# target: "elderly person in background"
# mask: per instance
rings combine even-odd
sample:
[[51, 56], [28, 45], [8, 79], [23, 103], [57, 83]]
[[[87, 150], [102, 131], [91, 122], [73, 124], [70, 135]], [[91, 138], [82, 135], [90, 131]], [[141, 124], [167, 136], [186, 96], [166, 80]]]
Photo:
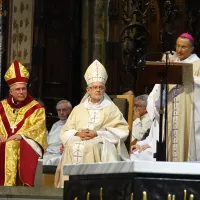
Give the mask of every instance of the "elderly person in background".
[[152, 109], [155, 109], [153, 100], [154, 96], [153, 97], [154, 91], [152, 91], [150, 95], [148, 97], [147, 102], [146, 109], [148, 113], [148, 116], [151, 121], [151, 125], [149, 134], [145, 139], [138, 141], [137, 141], [136, 145], [135, 143], [131, 145], [131, 154], [130, 156], [131, 160], [137, 160], [152, 161], [156, 161], [156, 159], [154, 156], [155, 152], [156, 154], [157, 142], [159, 139], [159, 116], [157, 112], [152, 112]]
[[59, 137], [59, 136], [61, 129], [66, 122], [69, 115], [71, 113], [72, 107], [71, 103], [67, 100], [62, 100], [57, 103], [56, 108], [59, 120], [60, 121], [55, 122], [52, 127], [48, 135], [47, 136], [48, 147], [46, 152], [43, 157], [43, 165], [53, 165], [57, 166], [60, 160], [63, 150], [62, 142], [61, 141]]
[[148, 136], [149, 132], [152, 122], [149, 115], [146, 110], [147, 102], [148, 95], [144, 95], [146, 94], [138, 96], [135, 99], [134, 107], [134, 111], [133, 120], [134, 120], [132, 126], [132, 141], [139, 141], [144, 139]]
[[103, 162], [110, 162], [124, 160], [129, 160], [129, 156], [124, 143], [129, 134], [128, 124], [125, 120], [122, 114], [117, 107], [107, 95], [105, 92], [105, 85], [107, 78], [107, 73], [103, 65], [96, 59], [87, 69], [85, 75], [85, 79], [87, 83], [87, 92], [80, 104], [73, 109], [66, 123], [62, 129], [60, 135], [61, 140], [64, 146], [63, 156], [59, 164], [56, 172], [55, 185], [57, 187], [63, 187], [64, 178], [62, 173], [63, 165], [68, 164], [94, 163]]

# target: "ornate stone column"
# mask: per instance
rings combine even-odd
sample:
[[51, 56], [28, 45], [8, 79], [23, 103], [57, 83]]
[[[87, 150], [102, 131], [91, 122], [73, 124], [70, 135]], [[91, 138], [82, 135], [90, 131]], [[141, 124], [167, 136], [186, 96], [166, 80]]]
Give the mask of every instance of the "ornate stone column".
[[3, 96], [2, 92], [2, 88], [3, 72], [3, 59], [5, 58], [3, 58], [5, 50], [5, 25], [4, 25], [6, 14], [7, 16], [7, 11], [5, 10], [5, 6], [6, 0], [0, 0], [0, 98], [4, 97]]
[[[82, 42], [81, 46], [82, 52], [82, 73], [81, 71], [82, 76], [82, 78], [85, 72], [85, 71], [90, 63], [96, 59], [97, 59], [103, 64], [105, 64], [105, 44], [107, 40], [108, 34], [108, 15], [107, 17], [108, 9], [108, 4], [109, 0], [92, 0], [94, 1], [85, 0], [82, 4]], [[85, 82], [85, 81], [83, 77], [82, 79], [82, 91], [84, 94]]]

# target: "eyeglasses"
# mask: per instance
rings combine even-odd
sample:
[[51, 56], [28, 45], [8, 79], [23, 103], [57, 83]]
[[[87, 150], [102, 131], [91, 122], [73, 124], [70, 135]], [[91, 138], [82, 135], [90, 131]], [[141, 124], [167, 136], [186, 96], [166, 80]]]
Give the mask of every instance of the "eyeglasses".
[[182, 46], [178, 45], [175, 45], [176, 50], [179, 49], [184, 51], [189, 48], [191, 47]]
[[134, 107], [143, 107], [143, 105], [135, 104], [134, 103]]
[[69, 110], [65, 108], [64, 108], [62, 109], [57, 109], [57, 112], [62, 112], [60, 111], [65, 112]]
[[103, 86], [90, 86], [92, 87], [88, 87], [94, 90], [104, 90], [106, 88]]
[[28, 91], [27, 90], [27, 88], [25, 87], [21, 88], [17, 88], [11, 89], [18, 93], [21, 91], [24, 92]]

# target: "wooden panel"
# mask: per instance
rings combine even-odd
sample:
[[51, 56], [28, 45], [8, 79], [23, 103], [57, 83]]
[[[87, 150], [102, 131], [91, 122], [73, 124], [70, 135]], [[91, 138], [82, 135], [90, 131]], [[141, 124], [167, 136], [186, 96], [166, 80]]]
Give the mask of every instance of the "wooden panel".
[[129, 153], [130, 153], [130, 149], [131, 145], [130, 146], [132, 135], [132, 128], [133, 118], [133, 114], [134, 98], [135, 98], [134, 95], [110, 95], [111, 100], [113, 98], [123, 99], [127, 99], [128, 105], [128, 115], [127, 117], [128, 121], [127, 119], [129, 126], [129, 136], [126, 141], [125, 144], [127, 148]]
[[53, 174], [43, 174], [43, 186], [48, 187], [54, 187], [54, 179], [55, 175]]
[[131, 133], [132, 130], [133, 114], [133, 111], [134, 97], [135, 99], [134, 95], [108, 95], [112, 98], [114, 98], [127, 99], [128, 103], [128, 119], [127, 121], [129, 125], [129, 129]]

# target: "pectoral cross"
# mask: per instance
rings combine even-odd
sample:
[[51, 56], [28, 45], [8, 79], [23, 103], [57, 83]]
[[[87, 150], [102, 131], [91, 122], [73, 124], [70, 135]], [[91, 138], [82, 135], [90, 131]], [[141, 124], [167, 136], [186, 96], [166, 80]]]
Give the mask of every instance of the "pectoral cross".
[[13, 134], [16, 127], [17, 129], [17, 126], [15, 125], [10, 126], [11, 130], [12, 128], [12, 132]]

